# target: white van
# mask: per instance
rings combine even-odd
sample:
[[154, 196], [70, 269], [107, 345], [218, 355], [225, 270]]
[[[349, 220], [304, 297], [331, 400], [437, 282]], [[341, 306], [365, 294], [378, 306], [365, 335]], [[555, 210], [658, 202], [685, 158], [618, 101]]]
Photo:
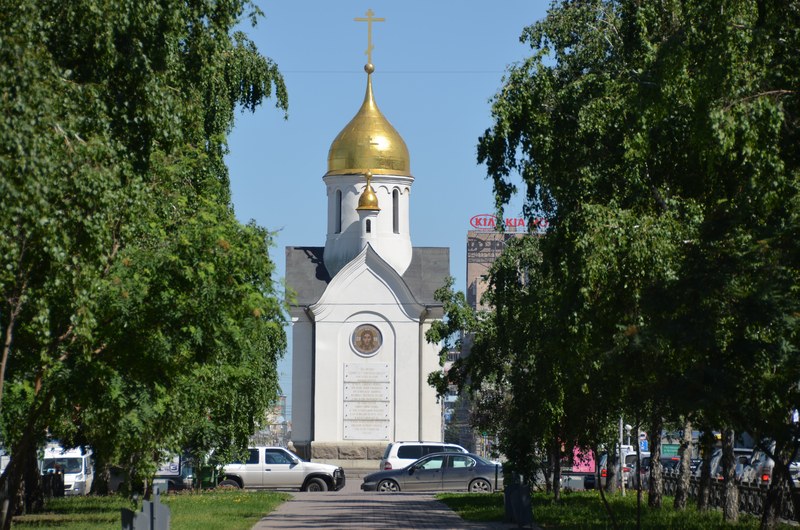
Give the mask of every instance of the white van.
[[408, 441], [402, 441], [389, 443], [379, 464], [379, 470], [402, 469], [422, 457], [432, 453], [447, 452], [453, 452], [468, 453], [466, 449], [458, 445], [440, 442]]
[[57, 444], [50, 444], [45, 448], [43, 457], [41, 461], [41, 474], [62, 473], [64, 477], [64, 495], [86, 495], [90, 492], [93, 479], [93, 465], [90, 451], [85, 452], [80, 448], [66, 450]]

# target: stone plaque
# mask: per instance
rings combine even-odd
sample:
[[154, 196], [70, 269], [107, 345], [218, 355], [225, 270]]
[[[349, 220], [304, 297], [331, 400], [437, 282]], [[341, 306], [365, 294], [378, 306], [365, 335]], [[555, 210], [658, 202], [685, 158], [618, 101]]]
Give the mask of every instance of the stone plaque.
[[344, 431], [343, 438], [347, 440], [390, 440], [390, 421], [344, 420]]
[[390, 385], [387, 383], [345, 383], [344, 388], [344, 399], [345, 403], [352, 401], [367, 401], [386, 402], [390, 401]]
[[344, 363], [344, 382], [360, 382], [367, 383], [390, 382], [390, 369], [388, 363], [363, 363]]
[[390, 440], [391, 426], [391, 413], [390, 408], [392, 393], [390, 365], [386, 363], [344, 363], [343, 438], [349, 440]]
[[389, 419], [389, 402], [357, 402], [344, 402], [344, 416], [345, 420], [376, 420], [383, 421]]

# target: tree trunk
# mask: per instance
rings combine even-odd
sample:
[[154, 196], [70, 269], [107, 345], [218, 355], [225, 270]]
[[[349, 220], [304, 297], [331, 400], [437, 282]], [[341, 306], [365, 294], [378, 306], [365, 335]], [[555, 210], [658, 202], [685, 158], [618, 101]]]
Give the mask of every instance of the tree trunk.
[[110, 484], [111, 468], [101, 456], [95, 453], [94, 456], [95, 474], [90, 493], [96, 495], [108, 495], [110, 492]]
[[737, 522], [739, 515], [739, 511], [738, 486], [736, 482], [735, 473], [736, 464], [734, 450], [734, 430], [727, 428], [723, 430], [722, 445], [722, 458], [721, 456], [724, 484], [723, 515], [724, 520], [728, 522]]
[[[545, 481], [545, 493], [549, 495], [552, 491], [552, 471], [553, 467], [549, 459], [553, 456], [549, 454], [546, 460], [546, 465], [543, 465], [543, 473]], [[548, 453], [551, 453], [549, 450]]]
[[553, 475], [553, 485], [554, 501], [560, 501], [561, 489], [561, 457], [560, 444], [556, 441], [553, 445], [552, 457]]
[[710, 463], [714, 440], [712, 432], [706, 427], [701, 439], [702, 456], [700, 480], [697, 503], [697, 507], [699, 511], [707, 511], [709, 508], [709, 502], [711, 481], [710, 472]]
[[635, 480], [635, 484], [637, 494], [636, 509], [636, 526], [637, 530], [641, 530], [641, 519], [642, 497], [642, 488], [643, 490], [641, 467], [642, 463], [641, 452], [640, 433], [638, 423], [635, 430], [636, 450], [636, 463], [633, 477]]
[[8, 314], [8, 323], [5, 330], [3, 349], [0, 358], [0, 410], [2, 410], [2, 400], [4, 392], [4, 384], [9, 355], [12, 347], [14, 331], [16, 324], [16, 320], [22, 308], [22, 305], [26, 295], [27, 289], [27, 275], [13, 303], [13, 308]]
[[663, 499], [663, 481], [661, 461], [661, 433], [663, 429], [663, 419], [658, 412], [654, 416], [651, 428], [650, 453], [650, 471], [648, 497], [648, 506], [651, 508], [661, 508]]
[[23, 456], [24, 462], [23, 478], [24, 484], [24, 513], [33, 513], [42, 512], [44, 505], [44, 496], [42, 486], [41, 475], [39, 470], [37, 448], [31, 445]]
[[788, 489], [788, 483], [791, 479], [788, 472], [789, 458], [785, 450], [780, 450], [776, 447], [775, 453], [772, 457], [774, 462], [771, 480], [764, 506], [764, 510], [761, 521], [761, 529], [769, 529], [776, 528], [781, 514], [783, 510], [783, 505], [786, 498], [786, 489]]
[[691, 474], [690, 462], [692, 451], [692, 425], [690, 420], [686, 419], [683, 426], [683, 435], [680, 443], [679, 452], [680, 461], [679, 476], [676, 493], [674, 500], [674, 508], [677, 510], [685, 510], [690, 486]]
[[612, 528], [617, 529], [618, 525], [613, 511], [606, 498], [604, 488], [600, 487], [600, 483], [598, 481], [598, 487], [599, 493], [607, 514], [612, 524]]
[[0, 505], [0, 529], [5, 530], [10, 530], [12, 518], [25, 505], [20, 506], [19, 502], [24, 468], [24, 459], [14, 456], [18, 452], [12, 452], [12, 457], [3, 474], [0, 478], [0, 491], [3, 495]]
[[48, 394], [42, 398], [40, 403], [29, 411], [22, 437], [12, 446], [11, 459], [5, 471], [0, 479], [0, 492], [5, 493], [4, 498], [0, 499], [0, 530], [10, 530], [12, 519], [17, 509], [15, 505], [17, 499], [21, 499], [22, 486], [24, 485], [24, 475], [26, 471], [26, 456], [32, 452], [35, 456], [38, 437], [37, 433], [42, 432], [37, 427], [41, 413], [51, 403], [52, 395]]
[[616, 444], [611, 444], [606, 460], [606, 477], [605, 492], [614, 493], [617, 491], [616, 478], [616, 474], [619, 456], [615, 451]]

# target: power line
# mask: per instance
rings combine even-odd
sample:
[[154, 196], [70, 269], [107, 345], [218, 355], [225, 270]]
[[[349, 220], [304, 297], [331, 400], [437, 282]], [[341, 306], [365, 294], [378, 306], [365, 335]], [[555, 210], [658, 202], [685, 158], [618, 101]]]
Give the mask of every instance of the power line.
[[[407, 75], [411, 74], [416, 75], [494, 75], [508, 73], [504, 70], [449, 70], [437, 71], [415, 70], [398, 70], [384, 71], [382, 70], [372, 75], [391, 74]], [[363, 71], [355, 70], [281, 70], [281, 74], [352, 74], [363, 75]]]

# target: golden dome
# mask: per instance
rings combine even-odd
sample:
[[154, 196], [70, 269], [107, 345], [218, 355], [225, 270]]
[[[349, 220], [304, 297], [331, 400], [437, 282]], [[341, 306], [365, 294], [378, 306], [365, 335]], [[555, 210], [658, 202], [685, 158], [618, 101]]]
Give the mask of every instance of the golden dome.
[[374, 100], [372, 89], [371, 74], [374, 69], [373, 64], [366, 64], [365, 69], [368, 75], [365, 98], [358, 112], [333, 141], [329, 150], [327, 175], [360, 174], [369, 170], [374, 174], [388, 174], [404, 176], [410, 176], [410, 159], [407, 147], [403, 139], [379, 110]]
[[365, 210], [378, 211], [380, 210], [377, 197], [371, 185], [371, 181], [372, 175], [371, 171], [367, 171], [365, 175], [367, 182], [365, 187], [359, 199], [357, 210]]

